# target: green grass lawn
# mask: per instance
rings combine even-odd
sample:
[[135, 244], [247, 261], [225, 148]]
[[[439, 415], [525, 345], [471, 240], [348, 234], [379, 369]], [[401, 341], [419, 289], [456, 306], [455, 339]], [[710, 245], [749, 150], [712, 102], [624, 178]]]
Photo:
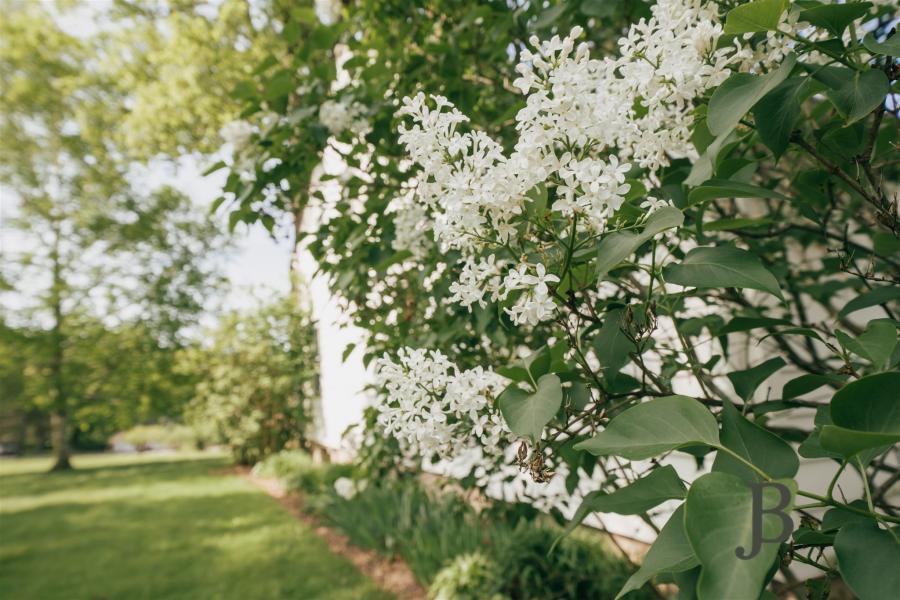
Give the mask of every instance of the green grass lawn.
[[346, 560], [331, 553], [311, 530], [294, 519], [275, 501], [241, 478], [221, 473], [229, 464], [227, 458], [196, 454], [166, 456], [77, 456], [72, 473], [48, 474], [49, 459], [0, 459], [0, 597], [5, 600], [148, 599], [311, 599], [390, 599]]

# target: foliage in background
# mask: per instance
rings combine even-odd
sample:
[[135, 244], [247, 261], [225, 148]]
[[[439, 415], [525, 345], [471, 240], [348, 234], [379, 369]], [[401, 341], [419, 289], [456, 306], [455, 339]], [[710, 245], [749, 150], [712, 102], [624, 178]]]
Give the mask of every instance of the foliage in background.
[[164, 423], [152, 425], [140, 425], [122, 432], [114, 437], [114, 441], [119, 441], [132, 446], [139, 451], [167, 449], [172, 450], [192, 450], [197, 448], [202, 442], [193, 428], [183, 425], [172, 423]]
[[241, 464], [252, 464], [286, 448], [304, 448], [314, 424], [315, 404], [318, 398], [318, 383], [316, 330], [307, 309], [294, 299], [285, 296], [251, 311], [236, 312], [223, 316], [215, 329], [209, 332], [206, 346], [189, 348], [184, 351], [180, 369], [198, 378], [193, 400], [186, 411], [186, 419], [204, 438], [226, 444]]
[[[452, 492], [428, 492], [414, 478], [370, 483], [347, 499], [333, 491], [307, 499], [307, 503], [350, 538], [354, 544], [376, 550], [385, 556], [401, 556], [419, 580], [438, 597], [454, 588], [463, 588], [474, 598], [508, 598], [518, 600], [545, 600], [549, 598], [610, 598], [628, 576], [628, 565], [623, 559], [615, 558], [596, 536], [574, 536], [566, 539], [550, 552], [561, 531], [553, 526], [523, 518], [514, 507], [498, 504], [479, 513], [463, 498]], [[651, 598], [656, 596], [649, 590], [639, 590], [633, 598]], [[478, 556], [491, 557], [486, 562]]]
[[284, 450], [266, 458], [253, 466], [253, 474], [261, 477], [278, 479], [285, 488], [310, 493], [320, 493], [331, 490], [338, 479], [351, 476], [354, 468], [352, 464], [324, 463], [316, 463], [310, 454], [303, 450]]
[[[897, 380], [900, 223], [898, 212], [896, 9], [894, 3], [801, 1], [606, 3], [399, 3], [352, 2], [313, 30], [311, 48], [346, 46], [350, 53], [335, 88], [362, 105], [371, 126], [334, 131], [327, 145], [349, 165], [336, 185], [326, 173], [300, 189], [259, 169], [255, 175], [233, 170], [222, 201], [238, 221], [275, 220], [292, 197], [315, 198], [328, 219], [311, 248], [358, 323], [369, 330], [369, 353], [390, 352], [381, 366], [386, 397], [367, 439], [370, 448], [407, 451], [407, 460], [443, 458], [434, 449], [497, 444], [484, 425], [501, 412], [509, 434], [521, 440], [507, 448], [506, 466], [482, 460], [477, 483], [508, 479], [516, 463], [537, 482], [564, 477], [570, 502], [583, 502], [575, 523], [594, 511], [645, 515], [664, 500], [683, 500], [627, 589], [653, 578], [675, 579], [701, 599], [760, 597], [779, 568], [802, 562], [844, 581], [864, 600], [890, 596], [891, 580], [866, 575], [867, 564], [885, 572], [900, 556], [896, 532]], [[798, 521], [790, 545], [767, 544], [752, 560], [740, 561], [733, 548], [749, 545], [751, 482], [787, 484]], [[252, 77], [248, 111], [273, 110], [281, 117], [257, 140], [263, 160], [271, 139], [283, 162], [322, 154], [322, 147], [295, 135], [288, 90], [265, 77]], [[799, 457], [831, 459], [833, 478], [824, 495], [796, 487]], [[711, 469], [688, 487], [662, 459], [684, 450]], [[864, 485], [844, 497], [835, 491], [844, 470], [857, 471]], [[304, 74], [307, 49], [276, 58]], [[499, 398], [486, 383], [494, 371], [511, 382]], [[776, 372], [784, 384], [766, 383]]]
[[503, 596], [499, 592], [503, 579], [499, 564], [480, 551], [456, 556], [440, 571], [436, 575], [429, 588], [429, 596], [435, 600], [503, 600]]
[[50, 416], [58, 469], [67, 467], [70, 442], [102, 446], [113, 431], [170, 413], [185, 401], [183, 379], [172, 371], [175, 351], [185, 342], [185, 332], [209, 306], [208, 296], [221, 280], [208, 256], [223, 245], [217, 228], [209, 219], [198, 214], [188, 199], [168, 187], [148, 190], [136, 185], [110, 132], [115, 128], [110, 119], [125, 100], [110, 80], [92, 68], [95, 48], [85, 39], [67, 34], [45, 4], [4, 0], [0, 32], [0, 74], [4, 91], [0, 105], [0, 174], [5, 204], [4, 236], [13, 240], [3, 263], [4, 280], [11, 283], [2, 292], [4, 307], [11, 307], [5, 324], [23, 330], [19, 341], [30, 340], [16, 367], [26, 374], [27, 384], [4, 393], [5, 405], [27, 413], [37, 411]]
[[115, 0], [109, 9], [97, 16], [110, 24], [99, 38], [98, 70], [116, 83], [117, 89], [129, 98], [129, 102], [119, 108], [116, 138], [132, 157], [150, 158], [161, 154], [176, 157], [183, 153], [216, 151], [219, 146], [219, 132], [223, 125], [236, 118], [242, 110], [241, 104], [228, 95], [231, 90], [252, 73], [252, 68], [270, 53], [283, 49], [284, 41], [273, 31], [272, 20], [293, 3], [281, 1], [251, 3], [244, 0], [171, 0], [147, 1]]

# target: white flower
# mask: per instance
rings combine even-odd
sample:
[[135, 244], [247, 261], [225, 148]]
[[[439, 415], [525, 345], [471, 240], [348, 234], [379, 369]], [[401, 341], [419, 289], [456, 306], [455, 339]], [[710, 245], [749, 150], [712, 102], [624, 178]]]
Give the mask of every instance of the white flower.
[[[432, 234], [441, 251], [460, 251], [462, 267], [458, 280], [451, 283], [452, 300], [468, 307], [506, 299], [512, 290], [525, 290], [506, 311], [516, 323], [532, 325], [553, 317], [556, 307], [544, 278], [544, 266], [533, 262], [509, 269], [508, 261], [499, 260], [486, 267], [485, 256], [495, 257], [501, 247], [544, 243], [524, 221], [530, 207], [529, 193], [539, 185], [556, 186], [556, 198], [550, 208], [556, 215], [572, 219], [578, 235], [606, 232], [632, 188], [625, 176], [634, 168], [643, 169], [642, 180], [658, 184], [659, 171], [675, 158], [697, 158], [691, 138], [696, 102], [738, 70], [757, 70], [781, 60], [792, 44], [788, 34], [798, 29], [797, 12], [785, 12], [777, 32], [771, 32], [764, 42], [720, 44], [723, 32], [718, 3], [701, 0], [657, 0], [649, 18], [634, 23], [618, 41], [618, 56], [593, 60], [588, 44], [576, 42], [583, 32], [576, 26], [567, 37], [555, 36], [543, 42], [532, 36], [530, 49], [522, 50], [514, 84], [525, 96], [525, 105], [515, 117], [518, 139], [509, 154], [489, 135], [468, 126], [468, 119], [443, 96], [419, 94], [405, 99], [397, 114], [412, 123], [401, 125], [399, 139], [420, 171], [413, 200], [429, 214]], [[652, 197], [641, 205], [648, 215], [664, 205]], [[412, 219], [397, 229], [408, 230]]]
[[513, 438], [493, 402], [503, 389], [505, 381], [501, 376], [480, 367], [462, 371], [439, 352], [405, 348], [399, 351], [396, 363], [387, 356], [376, 361], [376, 381], [386, 392], [386, 398], [378, 407], [378, 421], [386, 433], [396, 438], [405, 454], [411, 456], [453, 458], [472, 448], [482, 447], [488, 460], [502, 452], [501, 445]]
[[233, 155], [239, 154], [242, 149], [248, 144], [254, 133], [254, 128], [249, 122], [241, 120], [229, 122], [220, 129], [220, 136], [224, 142], [231, 146]]
[[341, 0], [315, 0], [314, 8], [316, 15], [322, 24], [328, 26], [335, 24], [340, 18], [342, 9]]
[[334, 489], [337, 494], [343, 498], [348, 500], [354, 497], [358, 491], [356, 485], [352, 479], [345, 477], [340, 477], [334, 481]]
[[365, 117], [366, 109], [362, 104], [345, 99], [339, 101], [327, 100], [321, 104], [319, 111], [319, 121], [334, 135], [339, 135], [345, 131], [349, 131], [355, 135], [361, 136], [367, 134], [370, 130], [370, 125]]

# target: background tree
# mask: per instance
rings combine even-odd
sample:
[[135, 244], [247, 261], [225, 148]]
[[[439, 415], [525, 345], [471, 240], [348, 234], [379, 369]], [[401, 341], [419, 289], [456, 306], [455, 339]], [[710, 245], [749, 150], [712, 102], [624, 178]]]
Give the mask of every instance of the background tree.
[[241, 464], [252, 464], [285, 448], [305, 448], [314, 428], [314, 402], [318, 394], [317, 350], [315, 328], [308, 311], [291, 295], [249, 311], [234, 312], [223, 317], [216, 329], [208, 333], [208, 344], [183, 350], [179, 363], [181, 372], [198, 379], [195, 396], [187, 412], [188, 420], [205, 439], [226, 444]]
[[98, 11], [97, 19], [107, 19], [111, 25], [98, 39], [98, 70], [114, 83], [118, 92], [128, 97], [128, 103], [116, 106], [120, 114], [114, 135], [121, 147], [134, 158], [143, 159], [163, 155], [175, 158], [184, 153], [213, 153], [221, 147], [220, 128], [239, 116], [243, 107], [230, 93], [246, 79], [262, 58], [278, 51], [285, 43], [273, 29], [273, 14], [293, 2], [248, 2], [244, 0], [155, 0], [151, 2], [116, 0], [108, 11]]
[[187, 199], [168, 189], [137, 193], [120, 152], [108, 136], [109, 120], [122, 96], [92, 68], [92, 51], [85, 42], [65, 33], [40, 3], [6, 2], [0, 38], [0, 72], [5, 93], [0, 104], [0, 175], [9, 202], [15, 198], [8, 234], [16, 242], [5, 266], [16, 293], [5, 293], [20, 325], [48, 331], [38, 373], [45, 375], [43, 400], [35, 404], [51, 414], [56, 469], [68, 468], [72, 413], [86, 404], [105, 400], [95, 392], [105, 386], [92, 378], [120, 367], [120, 358], [104, 367], [94, 343], [125, 323], [142, 323], [157, 349], [172, 348], [181, 343], [183, 328], [192, 324], [204, 306], [206, 293], [216, 279], [214, 266], [205, 258], [218, 244], [214, 225], [198, 215]]

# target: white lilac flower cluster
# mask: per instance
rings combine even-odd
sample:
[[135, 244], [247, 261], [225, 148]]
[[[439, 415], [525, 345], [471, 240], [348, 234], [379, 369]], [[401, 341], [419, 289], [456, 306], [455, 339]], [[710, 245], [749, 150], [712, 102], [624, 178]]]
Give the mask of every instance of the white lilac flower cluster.
[[333, 25], [339, 21], [341, 16], [342, 6], [341, 0], [315, 0], [314, 9], [317, 17], [322, 24], [328, 26]]
[[478, 367], [468, 370], [461, 370], [438, 351], [404, 348], [398, 354], [398, 363], [386, 357], [375, 361], [376, 383], [387, 392], [387, 399], [378, 406], [378, 422], [386, 434], [398, 440], [405, 454], [430, 458], [451, 459], [470, 449], [479, 447], [486, 458], [502, 456], [504, 448], [513, 438], [494, 402], [505, 386], [505, 379], [494, 372]]
[[416, 203], [408, 196], [401, 196], [392, 200], [389, 210], [393, 215], [394, 231], [394, 238], [392, 242], [392, 249], [399, 251], [407, 251], [416, 259], [421, 259], [425, 257], [432, 246], [433, 242], [428, 235], [432, 227], [431, 220], [425, 207]]
[[478, 261], [469, 261], [465, 263], [457, 281], [451, 283], [449, 290], [453, 295], [448, 299], [467, 307], [477, 303], [482, 307], [486, 307], [485, 294], [490, 294], [490, 300], [494, 302], [506, 300], [512, 294], [520, 292], [514, 304], [505, 310], [515, 324], [535, 324], [551, 318], [556, 306], [550, 295], [549, 284], [558, 283], [560, 278], [547, 272], [543, 263], [521, 263], [517, 266], [506, 268], [510, 261], [497, 261], [495, 255], [491, 255]]
[[320, 105], [319, 112], [319, 121], [334, 135], [338, 135], [348, 130], [355, 135], [361, 136], [366, 134], [370, 129], [369, 121], [365, 118], [366, 110], [361, 103], [345, 99], [338, 100], [327, 100]]
[[226, 144], [231, 145], [233, 152], [238, 153], [248, 144], [254, 133], [254, 127], [249, 122], [242, 120], [237, 120], [225, 124], [220, 130], [220, 136]]
[[[733, 46], [717, 47], [723, 30], [716, 3], [699, 0], [660, 0], [652, 9], [652, 18], [635, 23], [618, 42], [619, 56], [592, 60], [587, 43], [575, 44], [582, 31], [576, 27], [569, 36], [542, 42], [532, 37], [533, 51], [523, 50], [515, 84], [527, 97], [525, 106], [515, 117], [519, 137], [512, 153], [506, 156], [499, 144], [482, 131], [462, 130], [468, 119], [443, 96], [405, 98], [397, 116], [411, 117], [412, 126], [401, 126], [400, 137], [410, 158], [422, 168], [415, 200], [431, 215], [434, 238], [443, 250], [461, 250], [464, 260], [461, 278], [453, 285], [454, 299], [466, 306], [506, 298], [509, 293], [530, 285], [536, 288], [521, 295], [524, 303], [509, 309], [518, 323], [533, 324], [553, 316], [555, 303], [545, 291], [547, 282], [553, 281], [542, 264], [522, 264], [482, 257], [486, 248], [517, 243], [517, 221], [525, 211], [529, 192], [541, 184], [556, 185], [557, 195], [551, 209], [564, 217], [578, 216], [581, 229], [591, 232], [603, 232], [631, 189], [625, 178], [634, 165], [645, 170], [645, 180], [655, 183], [657, 171], [675, 157], [695, 157], [690, 139], [695, 99], [723, 82], [734, 68], [751, 68], [766, 57], [736, 41]], [[772, 42], [772, 54], [782, 57], [786, 46]], [[521, 278], [513, 272], [537, 274]], [[658, 202], [650, 202], [647, 209], [657, 208]]]

